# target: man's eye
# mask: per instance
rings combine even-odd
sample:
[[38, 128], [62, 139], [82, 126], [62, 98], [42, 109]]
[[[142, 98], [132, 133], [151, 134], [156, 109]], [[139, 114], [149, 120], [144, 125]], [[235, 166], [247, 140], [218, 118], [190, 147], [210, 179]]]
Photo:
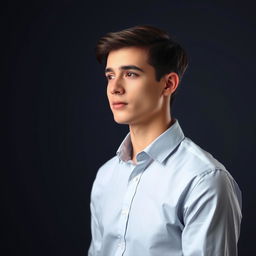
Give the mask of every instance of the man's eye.
[[114, 76], [111, 74], [107, 74], [109, 75], [106, 75], [107, 80], [109, 80], [113, 79]]
[[127, 71], [126, 76], [131, 77], [137, 77], [139, 75], [133, 72], [128, 72]]

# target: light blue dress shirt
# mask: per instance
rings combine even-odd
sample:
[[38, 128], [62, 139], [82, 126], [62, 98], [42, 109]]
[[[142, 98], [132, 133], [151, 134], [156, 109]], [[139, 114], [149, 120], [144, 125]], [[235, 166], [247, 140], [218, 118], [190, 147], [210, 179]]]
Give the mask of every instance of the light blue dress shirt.
[[137, 161], [136, 166], [131, 160], [131, 146], [130, 134], [127, 135], [117, 151], [117, 155], [104, 164], [99, 170], [93, 185], [91, 196], [91, 221], [92, 239], [88, 254], [90, 256], [204, 256], [236, 256], [241, 220], [241, 193], [237, 184], [225, 167], [210, 154], [201, 148], [184, 135], [177, 119], [174, 124], [157, 138], [141, 152], [136, 155]]

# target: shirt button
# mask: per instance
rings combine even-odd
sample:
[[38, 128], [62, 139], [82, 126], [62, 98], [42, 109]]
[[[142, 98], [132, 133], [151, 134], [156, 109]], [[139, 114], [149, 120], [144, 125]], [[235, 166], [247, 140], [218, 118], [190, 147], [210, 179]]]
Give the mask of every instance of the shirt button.
[[125, 242], [120, 242], [119, 244], [118, 242], [118, 248], [119, 246], [122, 250], [123, 249], [125, 244], [123, 243]]
[[135, 177], [134, 181], [135, 179], [135, 182], [137, 182], [139, 181], [139, 177]]
[[128, 211], [124, 209], [123, 209], [121, 213], [123, 215], [127, 215], [128, 213]]

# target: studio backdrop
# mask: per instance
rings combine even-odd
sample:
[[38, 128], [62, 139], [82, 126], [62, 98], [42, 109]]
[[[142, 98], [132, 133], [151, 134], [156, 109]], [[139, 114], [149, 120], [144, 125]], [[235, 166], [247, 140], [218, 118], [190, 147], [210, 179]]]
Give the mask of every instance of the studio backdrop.
[[103, 163], [114, 156], [123, 138], [128, 133], [128, 127], [114, 122], [106, 97], [106, 80], [104, 76], [104, 67], [96, 61], [94, 49], [98, 39], [107, 32], [120, 30], [131, 26], [144, 24], [155, 25], [174, 35], [187, 51], [189, 56], [189, 65], [177, 93], [173, 108], [173, 116], [179, 120], [186, 136], [190, 138], [224, 164], [240, 186], [243, 196], [243, 218], [239, 246], [239, 256], [255, 255], [256, 251], [253, 241], [255, 234], [255, 155], [255, 47], [256, 43], [254, 9], [251, 3], [223, 3], [219, 1], [164, 1], [92, 2], [90, 6], [86, 1], [36, 1], [32, 4], [21, 1], [9, 1], [5, 16], [8, 26], [7, 47], [4, 51], [6, 72], [8, 80], [6, 97], [4, 96], [4, 110], [7, 110], [7, 119], [4, 125], [8, 131], [4, 133], [2, 161], [4, 177], [2, 186], [3, 234], [3, 255], [49, 256], [53, 255], [78, 256], [86, 255], [91, 240], [89, 207], [91, 187], [98, 169]]

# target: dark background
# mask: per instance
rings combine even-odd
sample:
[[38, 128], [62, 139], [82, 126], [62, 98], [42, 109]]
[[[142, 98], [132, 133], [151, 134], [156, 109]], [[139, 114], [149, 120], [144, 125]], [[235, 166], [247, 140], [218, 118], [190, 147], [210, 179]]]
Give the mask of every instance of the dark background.
[[176, 37], [187, 50], [190, 58], [190, 64], [179, 89], [174, 103], [173, 114], [179, 121], [185, 134], [223, 163], [239, 184], [243, 194], [243, 219], [239, 246], [240, 256], [256, 255], [254, 242], [255, 236], [255, 163], [255, 64], [255, 18], [253, 2], [193, 1], [111, 1], [93, 2], [64, 0], [62, 1], [34, 1], [34, 3], [21, 1], [8, 1], [6, 6], [1, 10], [4, 30], [8, 32], [1, 40], [7, 43], [6, 47], [2, 47], [5, 72], [8, 84], [2, 102], [7, 118], [2, 127], [8, 128], [2, 134], [2, 164], [3, 168], [1, 211], [3, 215], [1, 222], [4, 239], [2, 239], [1, 255], [48, 255], [75, 256], [86, 255], [90, 241], [90, 215], [89, 208], [90, 190], [98, 168], [107, 160], [113, 156], [128, 130], [126, 126], [118, 125], [114, 123], [105, 95], [106, 83], [103, 73], [103, 67], [97, 63], [94, 54], [94, 47], [99, 37], [110, 31], [115, 31], [138, 24], [149, 24], [158, 26], [168, 31]]

